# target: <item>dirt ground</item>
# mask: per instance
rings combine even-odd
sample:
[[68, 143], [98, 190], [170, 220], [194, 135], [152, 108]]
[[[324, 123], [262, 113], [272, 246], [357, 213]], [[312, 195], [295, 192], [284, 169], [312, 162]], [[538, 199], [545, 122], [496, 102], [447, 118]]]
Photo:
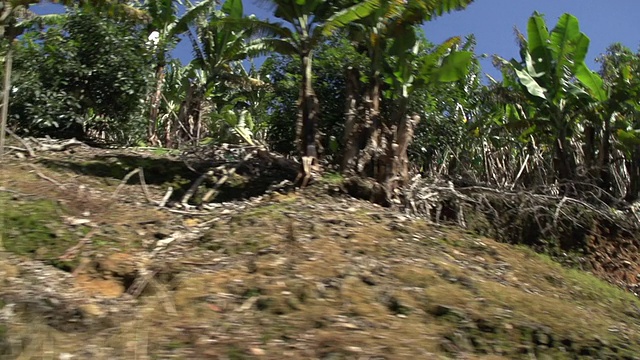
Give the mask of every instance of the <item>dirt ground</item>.
[[[16, 359], [492, 359], [640, 359], [640, 303], [636, 297], [589, 274], [563, 267], [523, 246], [507, 245], [455, 227], [437, 225], [340, 194], [335, 176], [326, 176], [304, 190], [291, 189], [292, 174], [249, 160], [231, 170], [220, 168], [233, 162], [219, 153], [215, 164], [206, 165], [206, 160], [185, 160], [162, 150], [132, 149], [101, 149], [79, 146], [63, 151], [42, 151], [32, 158], [20, 158], [11, 153], [0, 166], [0, 202], [3, 251], [0, 255], [0, 359]], [[208, 180], [212, 203], [203, 202], [206, 190], [193, 193], [189, 207], [179, 206], [202, 166], [218, 170]], [[138, 167], [143, 169], [145, 187], [136, 173], [124, 184], [121, 180]], [[170, 186], [175, 190], [164, 207], [158, 206]]]

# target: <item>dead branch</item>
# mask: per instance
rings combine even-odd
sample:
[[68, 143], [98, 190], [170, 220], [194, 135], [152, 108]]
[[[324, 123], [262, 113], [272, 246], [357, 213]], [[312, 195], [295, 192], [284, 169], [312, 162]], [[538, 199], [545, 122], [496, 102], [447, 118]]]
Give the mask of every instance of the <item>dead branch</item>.
[[147, 286], [151, 281], [159, 272], [159, 270], [155, 270], [141, 277], [137, 278], [127, 291], [134, 299], [139, 297], [141, 293], [145, 290]]
[[563, 205], [567, 200], [568, 199], [565, 195], [560, 202], [559, 202], [553, 217], [553, 225], [554, 227], [557, 226], [559, 216]]
[[16, 151], [23, 153], [28, 153], [28, 150], [26, 149], [14, 146], [11, 146], [5, 145], [5, 149]]
[[207, 177], [213, 175], [213, 171], [208, 171], [200, 176], [199, 178], [194, 181], [194, 182], [185, 194], [181, 200], [181, 204], [186, 207], [188, 206], [188, 202], [190, 198], [194, 195], [197, 190], [197, 189]]
[[136, 168], [130, 172], [126, 175], [125, 176], [114, 192], [111, 197], [112, 199], [115, 198], [124, 186], [129, 181], [132, 176], [141, 171], [141, 168]]
[[[188, 202], [195, 194], [202, 183], [209, 177], [213, 177], [217, 169], [223, 172], [222, 176], [217, 180], [212, 189], [209, 190], [202, 198], [203, 202], [207, 202], [226, 181], [237, 172], [237, 170], [253, 157], [257, 154], [260, 157], [264, 156], [263, 151], [266, 152], [263, 147], [252, 146], [238, 148], [242, 150], [251, 150], [241, 159], [235, 162], [234, 166], [230, 168], [225, 164], [221, 165], [202, 174], [193, 182], [182, 198], [180, 204], [185, 207], [189, 207]], [[224, 144], [222, 148], [228, 148], [230, 144]]]
[[164, 207], [170, 198], [173, 192], [173, 188], [172, 187], [168, 187], [167, 191], [162, 199], [158, 205], [160, 207]]
[[37, 196], [36, 194], [24, 193], [17, 191], [8, 189], [4, 187], [0, 187], [0, 192], [7, 192], [15, 195], [18, 196], [26, 197]]
[[140, 168], [139, 175], [140, 182], [142, 189], [144, 195], [148, 203], [153, 204], [157, 204], [157, 202], [153, 201], [150, 196], [148, 190], [145, 179], [144, 174], [143, 168]]
[[146, 200], [151, 204], [160, 204], [156, 201], [152, 200], [148, 191], [148, 187], [147, 187], [144, 175], [143, 168], [140, 167], [133, 170], [126, 175], [125, 176], [112, 195], [111, 198], [114, 199], [125, 185], [130, 180], [133, 175], [138, 174], [142, 191], [144, 195]]
[[79, 141], [74, 138], [64, 143], [60, 144], [39, 144], [38, 149], [38, 150], [47, 151], [65, 151], [70, 148], [78, 146], [88, 146], [82, 142]]
[[[28, 153], [30, 157], [35, 157], [35, 153], [29, 144], [23, 139], [14, 133], [14, 132], [7, 128], [5, 130], [8, 134], [19, 142], [25, 147], [24, 151]], [[23, 152], [23, 149], [18, 150]]]
[[93, 228], [74, 246], [65, 251], [65, 253], [58, 258], [59, 260], [66, 261], [74, 259], [78, 254], [80, 249], [90, 241], [93, 236], [98, 232], [99, 228]]
[[27, 166], [31, 167], [36, 175], [42, 178], [43, 179], [48, 181], [64, 189], [65, 185], [54, 179], [45, 175], [39, 171], [35, 165], [31, 164], [27, 164]]

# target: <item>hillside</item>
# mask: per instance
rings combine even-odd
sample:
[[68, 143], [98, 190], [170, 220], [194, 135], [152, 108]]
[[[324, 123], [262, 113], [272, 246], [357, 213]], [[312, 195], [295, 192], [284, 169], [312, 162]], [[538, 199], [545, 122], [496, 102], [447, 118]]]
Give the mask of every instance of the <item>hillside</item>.
[[[0, 198], [3, 215], [3, 252], [0, 256], [0, 359], [410, 359], [640, 359], [640, 303], [636, 297], [587, 273], [565, 268], [525, 247], [505, 244], [451, 226], [437, 225], [349, 197], [337, 191], [336, 178], [324, 177], [306, 189], [295, 191], [281, 181], [291, 174], [261, 171], [263, 182], [247, 180], [241, 172], [227, 172], [228, 180], [214, 196], [219, 202], [205, 208], [158, 207], [145, 199], [162, 200], [168, 186], [179, 189], [197, 179], [182, 161], [164, 151], [101, 149], [78, 146], [65, 151], [39, 152], [35, 158], [10, 157], [2, 163]], [[121, 187], [122, 178], [138, 166], [144, 168], [146, 196], [136, 175]]]

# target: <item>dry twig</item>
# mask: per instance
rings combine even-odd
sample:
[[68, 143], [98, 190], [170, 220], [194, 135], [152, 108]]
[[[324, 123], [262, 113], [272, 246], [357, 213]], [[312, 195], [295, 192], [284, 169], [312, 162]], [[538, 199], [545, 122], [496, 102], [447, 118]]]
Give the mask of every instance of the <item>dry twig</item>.
[[[9, 129], [5, 129], [5, 130], [8, 134], [19, 142], [25, 147], [24, 151], [28, 153], [30, 157], [35, 157], [35, 153], [29, 144], [23, 139], [17, 135], [12, 131]], [[24, 149], [20, 149], [21, 151]]]
[[72, 259], [76, 257], [80, 250], [85, 244], [89, 242], [92, 237], [98, 232], [98, 228], [93, 228], [74, 246], [68, 249], [64, 254], [59, 257], [59, 260], [67, 261]]
[[129, 180], [132, 176], [141, 171], [141, 168], [136, 168], [136, 169], [130, 172], [124, 177], [119, 185], [114, 192], [111, 197], [112, 199], [116, 197], [120, 191]]
[[65, 185], [54, 179], [45, 175], [39, 171], [35, 165], [31, 164], [27, 164], [28, 166], [32, 168], [36, 175], [42, 178], [43, 179], [48, 181], [64, 189]]
[[162, 199], [158, 205], [160, 207], [164, 207], [170, 198], [173, 192], [173, 188], [172, 187], [168, 187], [167, 191]]

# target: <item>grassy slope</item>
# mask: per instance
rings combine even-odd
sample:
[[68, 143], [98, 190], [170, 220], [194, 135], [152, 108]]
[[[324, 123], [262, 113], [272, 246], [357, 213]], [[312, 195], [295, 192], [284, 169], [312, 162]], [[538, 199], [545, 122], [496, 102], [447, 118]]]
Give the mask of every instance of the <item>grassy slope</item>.
[[[79, 332], [63, 331], [26, 310], [0, 328], [0, 358], [28, 358], [63, 353], [80, 354], [80, 350], [92, 344], [95, 358], [182, 358], [186, 359], [305, 358], [339, 359], [376, 358], [539, 358], [634, 358], [640, 351], [640, 304], [636, 298], [585, 273], [565, 268], [525, 248], [498, 243], [454, 228], [435, 226], [358, 201], [330, 197], [311, 189], [302, 194], [274, 195], [234, 215], [200, 226], [220, 213], [202, 217], [164, 213], [140, 204], [107, 201], [118, 183], [117, 178], [106, 181], [65, 169], [36, 166], [43, 173], [68, 185], [63, 189], [29, 171], [25, 164], [13, 163], [2, 170], [2, 186], [33, 197], [2, 192], [5, 247], [14, 253], [70, 271], [76, 269], [76, 291], [95, 298], [117, 295], [101, 289], [103, 282], [119, 282], [124, 289], [126, 278], [102, 273], [99, 265], [78, 269], [79, 263], [100, 264], [99, 259], [117, 254], [135, 259], [149, 250], [148, 244], [175, 228], [199, 232], [195, 241], [170, 247], [172, 253], [159, 262], [163, 275], [129, 309], [137, 316], [93, 315], [115, 319], [107, 325]], [[100, 224], [98, 233], [74, 261], [60, 262], [57, 258], [84, 237], [90, 228], [69, 224], [68, 217], [84, 217]], [[19, 265], [9, 265], [0, 258], [0, 274], [27, 274]], [[138, 190], [130, 184], [122, 196], [131, 198]], [[160, 185], [155, 196], [163, 194]], [[89, 188], [94, 192], [79, 194]]]

